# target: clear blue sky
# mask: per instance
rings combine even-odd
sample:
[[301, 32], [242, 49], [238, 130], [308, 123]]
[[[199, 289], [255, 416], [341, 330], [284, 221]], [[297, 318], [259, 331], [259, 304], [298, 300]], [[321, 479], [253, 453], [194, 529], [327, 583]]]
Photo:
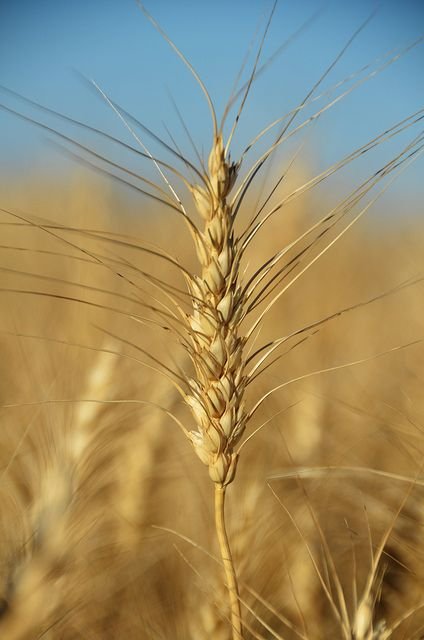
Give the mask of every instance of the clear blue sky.
[[[184, 150], [191, 154], [189, 145], [172, 105], [170, 94], [175, 99], [199, 147], [207, 148], [211, 136], [205, 100], [188, 71], [143, 15], [134, 0], [2, 0], [0, 4], [0, 83], [49, 106], [131, 141], [115, 114], [81, 79], [76, 71], [95, 80], [118, 103], [152, 129], [169, 140], [164, 123]], [[374, 3], [363, 0], [320, 3], [316, 0], [280, 0], [264, 48], [264, 60], [309, 18], [321, 9], [319, 14], [258, 80], [254, 86], [241, 122], [234, 148], [235, 154], [251, 136], [273, 119], [295, 107], [347, 40], [374, 8]], [[197, 69], [221, 114], [246, 50], [257, 29], [262, 30], [273, 2], [262, 0], [197, 0], [146, 0], [145, 5]], [[424, 46], [420, 45], [378, 76], [356, 91], [322, 119], [315, 139], [315, 150], [324, 162], [330, 162], [377, 132], [424, 106]], [[390, 0], [379, 4], [377, 13], [322, 85], [327, 88], [383, 53], [412, 42], [424, 32], [424, 2], [420, 0]], [[32, 171], [35, 166], [61, 166], [61, 156], [46, 140], [46, 134], [0, 110], [0, 170], [3, 175], [15, 171]], [[0, 102], [37, 117], [37, 112], [0, 92]], [[413, 168], [408, 179], [418, 185], [418, 169]]]

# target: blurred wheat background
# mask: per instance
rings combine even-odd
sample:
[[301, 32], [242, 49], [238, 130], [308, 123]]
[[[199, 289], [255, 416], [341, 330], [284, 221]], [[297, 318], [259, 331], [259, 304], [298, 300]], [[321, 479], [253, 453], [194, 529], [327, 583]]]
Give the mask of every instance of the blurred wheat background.
[[[6, 640], [142, 638], [184, 640], [227, 640], [231, 631], [213, 524], [212, 488], [207, 473], [169, 414], [191, 427], [192, 416], [161, 369], [190, 373], [189, 357], [156, 309], [165, 310], [161, 281], [170, 293], [185, 289], [184, 279], [171, 263], [153, 254], [173, 255], [192, 274], [198, 269], [189, 234], [174, 212], [137, 193], [138, 180], [87, 152], [87, 148], [156, 181], [155, 167], [105, 139], [2, 90], [1, 104], [44, 125], [44, 130], [5, 110], [2, 115], [0, 246], [1, 309], [0, 314], [0, 637]], [[424, 638], [423, 385], [424, 348], [422, 162], [419, 158], [359, 220], [295, 282], [266, 315], [254, 347], [311, 326], [276, 354], [277, 360], [248, 387], [247, 400], [250, 407], [271, 388], [288, 383], [264, 402], [248, 427], [246, 437], [264, 425], [243, 447], [235, 482], [229, 487], [228, 526], [238, 576], [246, 639]], [[421, 108], [418, 72], [423, 50], [418, 46], [388, 67], [386, 84], [374, 77], [347, 98], [301, 138], [289, 142], [276, 156], [268, 174], [250, 189], [236, 224], [242, 231], [274, 181], [288, 172], [269, 202], [277, 203], [349, 153]], [[181, 88], [169, 87], [203, 158], [210, 148], [210, 130], [204, 105], [196, 116], [189, 97], [201, 95], [188, 73], [136, 7], [119, 5], [122, 34], [129, 14], [149, 40], [135, 53], [125, 50], [131, 68], [119, 82], [119, 51], [106, 92], [173, 146], [194, 155], [175, 110], [144, 83], [142, 99], [133, 60], [146, 71], [166, 83], [164, 64], [182, 66]], [[419, 128], [385, 144], [286, 204], [256, 236], [243, 264], [245, 282], [271, 255], [290, 244], [421, 133]], [[233, 160], [256, 132], [303, 100], [301, 92], [292, 105], [283, 94], [292, 88], [282, 79], [278, 101], [270, 87], [292, 62], [303, 67], [314, 55], [316, 40], [325, 43], [314, 79], [303, 78], [302, 91], [306, 93], [367, 15], [370, 6], [360, 2], [356, 12], [319, 14], [293, 44], [267, 71], [271, 84], [254, 84], [237, 136]], [[220, 82], [221, 50], [214, 66], [198, 53], [189, 26], [205, 36], [212, 8], [158, 2], [149, 7], [210, 86], [218, 111], [223, 109], [254, 29], [253, 15], [261, 28], [271, 6], [252, 2], [226, 55], [238, 53]], [[410, 3], [410, 14], [388, 3], [370, 24], [317, 95], [394, 47], [405, 48], [416, 40], [420, 3]], [[81, 101], [64, 99], [48, 72], [46, 96], [18, 76], [19, 56], [2, 61], [2, 84], [71, 117], [86, 121], [132, 144], [129, 132], [87, 83], [69, 73], [67, 80], [78, 84]], [[298, 14], [279, 5], [264, 52], [264, 59], [319, 8], [310, 2]], [[14, 25], [18, 44], [35, 16], [26, 4], [27, 16], [2, 7], [6, 24]], [[46, 1], [40, 8], [47, 34], [61, 13]], [[107, 69], [87, 63], [79, 71], [100, 82], [108, 81]], [[338, 19], [347, 31], [329, 51], [328, 31]], [[117, 16], [106, 3], [100, 25], [107, 31]], [[142, 139], [155, 156], [170, 154], [141, 132]], [[82, 33], [83, 7], [66, 28]], [[304, 241], [306, 264], [320, 253]], [[331, 100], [327, 97], [300, 117], [302, 121]], [[172, 120], [164, 126], [155, 123], [155, 109]], [[244, 75], [251, 70], [258, 42]], [[294, 276], [305, 266], [295, 261]], [[120, 86], [133, 86], [127, 97]]]

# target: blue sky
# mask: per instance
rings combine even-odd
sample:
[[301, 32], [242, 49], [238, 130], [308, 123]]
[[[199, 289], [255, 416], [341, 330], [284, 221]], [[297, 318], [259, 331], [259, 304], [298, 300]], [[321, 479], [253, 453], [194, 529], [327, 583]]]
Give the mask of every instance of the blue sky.
[[[93, 79], [120, 105], [169, 141], [168, 129], [185, 153], [192, 153], [169, 96], [175, 100], [199, 148], [207, 148], [210, 141], [210, 122], [205, 101], [192, 76], [148, 21], [133, 0], [23, 0], [12, 2], [1, 0], [0, 5], [0, 83], [48, 106], [131, 141], [122, 124], [97, 93], [81, 80], [80, 74]], [[269, 122], [295, 107], [356, 29], [373, 10], [375, 4], [364, 0], [320, 3], [316, 0], [285, 1], [278, 4], [263, 51], [264, 61], [312, 16], [319, 12], [254, 85], [235, 140], [235, 155], [253, 135]], [[195, 67], [207, 86], [219, 114], [223, 109], [242, 61], [257, 30], [262, 31], [272, 5], [268, 0], [241, 1], [146, 0], [145, 5]], [[422, 43], [375, 78], [365, 83], [324, 116], [311, 134], [308, 142], [315, 162], [330, 163], [381, 130], [424, 106], [424, 47]], [[416, 0], [392, 1], [380, 2], [376, 15], [361, 33], [323, 84], [326, 88], [396, 47], [405, 47], [424, 32], [424, 2]], [[48, 140], [48, 135], [9, 114], [0, 111], [0, 169], [3, 175], [67, 166], [63, 156]], [[0, 102], [38, 118], [39, 113], [0, 92]], [[424, 166], [409, 171], [408, 186], [420, 190], [419, 172]], [[64, 124], [42, 116], [44, 123], [60, 125], [61, 130], [72, 133]], [[257, 36], [252, 51], [257, 51]], [[255, 53], [249, 58], [250, 69]]]

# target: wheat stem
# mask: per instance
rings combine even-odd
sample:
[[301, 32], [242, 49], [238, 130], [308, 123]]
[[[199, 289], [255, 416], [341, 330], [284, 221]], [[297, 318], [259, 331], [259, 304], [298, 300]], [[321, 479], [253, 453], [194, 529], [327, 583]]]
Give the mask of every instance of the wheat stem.
[[215, 484], [215, 524], [225, 576], [226, 585], [228, 589], [229, 599], [231, 610], [232, 636], [233, 640], [240, 640], [243, 638], [242, 631], [241, 612], [237, 579], [225, 524], [225, 504], [226, 486]]

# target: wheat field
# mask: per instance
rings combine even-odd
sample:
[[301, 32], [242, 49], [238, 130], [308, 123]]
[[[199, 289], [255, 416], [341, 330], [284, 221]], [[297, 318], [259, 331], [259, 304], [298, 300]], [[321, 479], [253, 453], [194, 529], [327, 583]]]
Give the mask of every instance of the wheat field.
[[[423, 148], [422, 110], [400, 118], [318, 174], [290, 148], [291, 130], [312, 125], [360, 76], [353, 76], [304, 118], [302, 104], [277, 124], [256, 156], [230, 157], [230, 146], [261, 65], [261, 37], [246, 77], [223, 125], [195, 64], [140, 4], [141, 12], [207, 97], [212, 117], [210, 148], [189, 160], [174, 142], [157, 140], [97, 85], [93, 87], [131, 135], [131, 153], [148, 171], [135, 170], [113, 155], [116, 143], [110, 136], [78, 123], [76, 134], [68, 135], [69, 120], [22, 99], [14, 115], [46, 131], [79, 161], [60, 178], [18, 176], [1, 182], [0, 446], [0, 638], [7, 640], [151, 639], [160, 640], [327, 640], [417, 640], [424, 638], [423, 329], [422, 217], [397, 211], [397, 199], [390, 200], [391, 181], [418, 161]], [[364, 178], [356, 164], [376, 150], [380, 155]], [[326, 86], [324, 81], [305, 96], [305, 106]], [[371, 79], [375, 68], [369, 67], [362, 76]], [[346, 165], [348, 178], [337, 177]], [[395, 64], [398, 53], [384, 61]]]

